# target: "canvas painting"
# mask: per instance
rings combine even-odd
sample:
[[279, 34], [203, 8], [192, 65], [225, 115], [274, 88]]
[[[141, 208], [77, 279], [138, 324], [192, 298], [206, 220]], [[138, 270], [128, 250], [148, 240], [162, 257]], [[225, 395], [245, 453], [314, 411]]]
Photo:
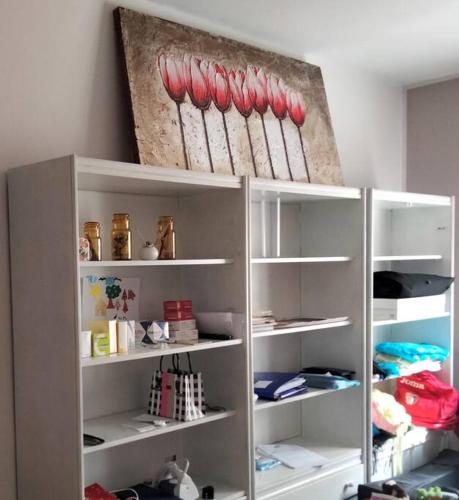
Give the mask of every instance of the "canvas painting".
[[171, 22], [119, 7], [114, 13], [123, 50], [134, 125], [136, 150], [139, 163], [231, 175], [248, 175], [257, 177], [339, 185], [343, 184], [342, 175], [321, 72], [317, 66]]
[[88, 275], [82, 278], [82, 317], [84, 321], [101, 319], [108, 320], [118, 319], [139, 320], [139, 300], [140, 278], [120, 278], [113, 276]]

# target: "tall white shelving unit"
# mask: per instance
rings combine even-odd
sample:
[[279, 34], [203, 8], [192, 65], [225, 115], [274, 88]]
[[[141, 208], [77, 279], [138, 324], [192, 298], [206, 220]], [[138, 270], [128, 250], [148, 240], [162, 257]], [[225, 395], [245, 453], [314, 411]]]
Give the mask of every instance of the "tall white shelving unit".
[[[380, 342], [397, 341], [428, 343], [439, 345], [450, 350], [451, 355], [443, 365], [443, 370], [436, 375], [443, 381], [452, 384], [453, 380], [453, 324], [454, 284], [447, 293], [447, 308], [446, 313], [425, 318], [426, 312], [420, 310], [420, 319], [415, 318], [409, 321], [401, 321], [383, 315], [374, 309], [373, 298], [373, 272], [385, 270], [435, 274], [446, 276], [454, 276], [454, 197], [372, 190], [367, 190], [367, 243], [368, 247], [367, 278], [367, 331], [368, 335], [367, 350], [368, 372], [371, 380], [373, 358], [375, 345]], [[405, 471], [418, 467], [435, 457], [437, 453], [447, 446], [448, 438], [446, 431], [429, 431], [419, 438], [413, 437], [413, 432], [407, 434], [403, 441], [403, 467]], [[369, 459], [368, 480], [382, 479], [371, 463], [373, 444], [371, 429], [371, 414], [368, 413], [367, 455]], [[370, 407], [372, 398], [371, 393], [373, 387], [385, 392], [394, 393], [396, 388], [396, 380], [392, 379], [368, 384], [367, 400]]]
[[[16, 398], [16, 419], [18, 462], [18, 499], [59, 498], [82, 500], [84, 486], [97, 482], [111, 489], [122, 488], [155, 477], [161, 465], [173, 456], [189, 458], [191, 465], [190, 473], [199, 485], [214, 485], [217, 500], [242, 500], [250, 495], [249, 442], [249, 409], [247, 313], [247, 235], [246, 190], [240, 178], [211, 175], [70, 157], [9, 171], [9, 183]], [[146, 319], [162, 318], [162, 302], [169, 299], [192, 298], [195, 311], [231, 310], [240, 316], [240, 324], [235, 323], [232, 340], [148, 351], [142, 348], [128, 355], [80, 360], [78, 338], [85, 319], [81, 317], [80, 279], [90, 274], [141, 278], [140, 316]], [[188, 423], [176, 423], [141, 433], [126, 427], [133, 415], [141, 414], [147, 405], [151, 378], [161, 356], [191, 351], [194, 370], [202, 370], [207, 401], [211, 405], [225, 407], [224, 411], [208, 412], [205, 418]], [[150, 239], [154, 236], [157, 216], [174, 215], [177, 234], [178, 260], [169, 262], [109, 262], [111, 217], [114, 212], [129, 212], [133, 225], [133, 256], [137, 256], [141, 243], [138, 231]], [[85, 220], [96, 220], [102, 223], [103, 262], [78, 264], [78, 237]], [[82, 432], [105, 438], [105, 444], [95, 447], [83, 447]]]
[[363, 360], [364, 342], [364, 199], [360, 189], [295, 184], [287, 182], [250, 179], [251, 312], [271, 310], [278, 320], [306, 317], [343, 317], [348, 318], [335, 324], [252, 333], [252, 371], [277, 371], [296, 372], [306, 366], [326, 366], [354, 370], [362, 386], [341, 391], [312, 389], [303, 395], [276, 402], [258, 400], [253, 403], [253, 445], [276, 443], [296, 444], [317, 452], [330, 459], [329, 465], [313, 471], [300, 471], [281, 466], [269, 471], [253, 471], [255, 499], [343, 498], [354, 493], [358, 484], [363, 481], [364, 445], [364, 403], [365, 369]]
[[[430, 341], [452, 348], [452, 307], [441, 317], [400, 324], [388, 318], [374, 318], [372, 304], [372, 273], [376, 268], [453, 274], [453, 199], [447, 198], [268, 180], [233, 177], [120, 163], [71, 156], [11, 170], [8, 175], [13, 312], [16, 422], [19, 500], [38, 498], [82, 499], [84, 486], [96, 482], [115, 490], [155, 477], [162, 464], [174, 456], [190, 458], [190, 474], [200, 486], [213, 484], [217, 500], [302, 500], [306, 498], [340, 500], [352, 496], [358, 484], [371, 477], [371, 367], [374, 343], [384, 338]], [[91, 274], [140, 278], [140, 319], [161, 319], [163, 300], [190, 298], [195, 311], [230, 311], [236, 314], [231, 340], [186, 346], [178, 344], [155, 350], [138, 349], [126, 355], [80, 359], [79, 332], [85, 327], [81, 304], [81, 280]], [[194, 369], [203, 372], [207, 402], [224, 410], [209, 412], [205, 418], [189, 423], [176, 422], [141, 434], [124, 425], [147, 406], [151, 376], [163, 354], [167, 364], [171, 354], [191, 353]], [[258, 371], [296, 371], [313, 364], [354, 370], [361, 387], [338, 391], [314, 390], [281, 402], [253, 401], [253, 372]], [[177, 261], [144, 261], [114, 262], [109, 260], [111, 216], [116, 212], [130, 213], [133, 229], [133, 255], [135, 260], [143, 239], [153, 239], [158, 215], [174, 215], [177, 235]], [[312, 449], [330, 459], [329, 464], [313, 472], [279, 468], [263, 472], [255, 471], [256, 445], [288, 441]], [[345, 317], [337, 323], [263, 332], [251, 332], [251, 314], [270, 309], [279, 320], [301, 317]], [[103, 261], [78, 263], [78, 240], [84, 220], [96, 220], [102, 223]], [[431, 433], [434, 438], [421, 449], [419, 461], [407, 453], [407, 467], [413, 466], [443, 445], [443, 433]], [[83, 431], [105, 438], [103, 446], [83, 447]], [[449, 361], [439, 376], [451, 382], [452, 365]]]

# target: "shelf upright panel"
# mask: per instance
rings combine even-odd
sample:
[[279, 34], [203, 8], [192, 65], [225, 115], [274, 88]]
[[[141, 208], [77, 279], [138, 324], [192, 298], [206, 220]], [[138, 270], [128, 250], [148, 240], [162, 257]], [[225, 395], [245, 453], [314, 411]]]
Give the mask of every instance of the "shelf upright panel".
[[[366, 189], [367, 221], [367, 295], [366, 303], [367, 323], [367, 399], [366, 406], [368, 410], [366, 447], [367, 451], [367, 481], [375, 479], [372, 473], [373, 440], [371, 415], [372, 389], [372, 367], [375, 343], [383, 341], [402, 341], [438, 343], [449, 349], [451, 354], [438, 376], [449, 384], [453, 381], [454, 297], [454, 285], [447, 293], [449, 310], [442, 314], [423, 315], [427, 317], [398, 320], [394, 318], [385, 319], [375, 315], [373, 304], [373, 279], [375, 271], [386, 270], [440, 274], [454, 277], [454, 197], [423, 194]], [[441, 433], [430, 432], [428, 442], [416, 446], [425, 446], [425, 450], [410, 464], [410, 468], [420, 466], [444, 446], [445, 441]], [[385, 390], [393, 391], [395, 381], [380, 385]]]
[[[365, 216], [364, 197], [360, 189], [306, 184], [276, 180], [250, 178], [250, 305], [251, 313], [272, 309], [275, 316], [280, 319], [308, 316], [315, 313], [320, 317], [344, 317], [344, 321], [319, 327], [283, 329], [277, 333], [297, 333], [297, 335], [276, 335], [276, 331], [257, 333], [251, 331], [251, 385], [253, 393], [253, 371], [299, 371], [304, 364], [342, 365], [341, 348], [352, 340], [354, 354], [349, 355], [349, 348], [345, 349], [346, 362], [356, 369], [361, 380], [361, 387], [344, 391], [322, 391], [311, 389], [309, 393], [279, 402], [254, 401], [252, 416], [252, 447], [267, 442], [294, 442], [313, 449], [318, 446], [325, 455], [331, 450], [343, 450], [340, 459], [316, 472], [292, 471], [282, 466], [263, 473], [257, 472], [252, 461], [254, 499], [283, 498], [290, 492], [305, 496], [314, 495], [321, 481], [328, 480], [335, 490], [341, 489], [350, 495], [342, 478], [343, 470], [347, 470], [350, 477], [364, 478], [365, 409], [363, 404], [366, 381], [364, 355], [364, 343], [365, 315], [363, 309], [365, 297]], [[355, 424], [340, 433], [321, 422], [342, 412], [341, 404], [352, 408]], [[337, 301], [338, 290], [327, 301], [327, 292], [336, 279], [340, 289], [349, 290], [350, 277], [359, 282], [351, 289], [356, 291], [355, 305], [349, 311], [348, 307], [353, 298]], [[347, 221], [352, 224], [352, 242], [346, 227]], [[325, 344], [321, 330], [328, 330]], [[334, 349], [329, 349], [332, 341], [335, 345]]]
[[80, 410], [81, 388], [79, 350], [77, 333], [80, 329], [78, 310], [79, 293], [76, 238], [78, 230], [76, 216], [75, 175], [73, 157], [67, 157], [9, 170], [8, 175], [12, 301], [15, 383], [18, 500], [35, 498], [65, 498], [71, 500], [79, 500], [83, 497], [82, 478], [82, 423]]

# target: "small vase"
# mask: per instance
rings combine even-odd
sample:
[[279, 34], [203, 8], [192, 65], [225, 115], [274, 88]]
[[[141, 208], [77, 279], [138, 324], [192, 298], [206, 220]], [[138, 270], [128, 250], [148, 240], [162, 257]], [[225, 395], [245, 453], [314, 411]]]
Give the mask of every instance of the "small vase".
[[140, 251], [139, 254], [141, 260], [157, 260], [159, 255], [159, 252], [155, 245], [147, 241]]

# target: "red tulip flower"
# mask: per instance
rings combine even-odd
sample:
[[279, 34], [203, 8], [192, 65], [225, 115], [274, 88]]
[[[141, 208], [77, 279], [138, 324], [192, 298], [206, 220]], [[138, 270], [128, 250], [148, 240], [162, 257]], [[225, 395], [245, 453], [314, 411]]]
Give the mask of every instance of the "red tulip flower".
[[222, 65], [215, 63], [210, 63], [208, 68], [207, 75], [208, 86], [213, 101], [218, 110], [223, 113], [228, 110], [231, 104], [231, 94], [229, 86], [227, 70]]
[[297, 128], [304, 162], [304, 165], [308, 182], [310, 182], [310, 176], [306, 158], [304, 148], [303, 140], [300, 128], [304, 123], [306, 114], [304, 101], [302, 95], [298, 91], [289, 90], [287, 93], [287, 107], [288, 113], [291, 119]]
[[214, 172], [213, 162], [211, 154], [207, 128], [204, 111], [208, 109], [211, 103], [211, 95], [208, 84], [208, 79], [209, 63], [205, 60], [203, 61], [194, 56], [187, 54], [184, 57], [184, 75], [186, 88], [189, 96], [194, 106], [201, 110], [201, 114], [205, 137], [207, 150], [211, 171]]
[[158, 65], [164, 87], [172, 100], [179, 103], [183, 102], [185, 95], [186, 89], [183, 71], [183, 62], [168, 55], [161, 54], [158, 58]]
[[248, 85], [249, 96], [254, 108], [259, 114], [261, 119], [265, 141], [272, 177], [275, 178], [275, 175], [273, 167], [268, 139], [263, 115], [267, 111], [268, 103], [267, 78], [263, 70], [255, 66], [248, 66], [247, 71], [247, 87]]
[[179, 120], [184, 161], [186, 169], [189, 169], [188, 157], [187, 156], [183, 124], [180, 106], [184, 101], [186, 92], [186, 87], [184, 71], [184, 65], [182, 61], [169, 55], [160, 54], [158, 58], [158, 64], [159, 70], [163, 84], [170, 98], [176, 103]]
[[248, 66], [247, 73], [247, 83], [250, 97], [253, 103], [254, 108], [258, 113], [263, 114], [266, 112], [268, 104], [267, 83], [267, 77], [263, 70], [253, 66]]
[[281, 79], [273, 75], [270, 75], [268, 80], [267, 89], [268, 102], [274, 115], [280, 120], [283, 120], [286, 116], [287, 110], [286, 87]]
[[245, 117], [249, 117], [253, 109], [253, 104], [250, 98], [246, 80], [246, 75], [244, 71], [238, 70], [231, 70], [228, 75], [229, 86], [233, 103], [241, 114]]
[[305, 119], [305, 104], [301, 93], [291, 90], [287, 94], [287, 105], [288, 113], [291, 119], [297, 127], [301, 127], [304, 123]]
[[198, 108], [205, 111], [210, 105], [211, 97], [207, 82], [207, 77], [208, 63], [188, 54], [184, 55], [184, 73], [186, 89], [193, 104]]

